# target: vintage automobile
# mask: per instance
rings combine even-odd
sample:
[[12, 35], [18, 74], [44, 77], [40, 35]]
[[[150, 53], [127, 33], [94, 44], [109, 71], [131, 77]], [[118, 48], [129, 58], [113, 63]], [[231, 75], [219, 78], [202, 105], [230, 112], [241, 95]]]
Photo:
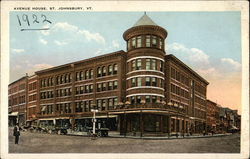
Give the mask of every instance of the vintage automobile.
[[[95, 131], [97, 136], [100, 137], [107, 137], [108, 135], [108, 133], [109, 129], [107, 128], [96, 128]], [[94, 135], [93, 132], [93, 128], [91, 127], [86, 127], [88, 136], [93, 136]]]

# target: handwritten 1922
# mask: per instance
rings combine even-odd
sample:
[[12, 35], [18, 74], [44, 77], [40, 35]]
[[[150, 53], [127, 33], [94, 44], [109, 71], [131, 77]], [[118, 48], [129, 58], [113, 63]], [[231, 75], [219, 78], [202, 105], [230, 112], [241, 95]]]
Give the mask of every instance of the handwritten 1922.
[[36, 24], [52, 24], [52, 22], [48, 19], [47, 19], [46, 15], [42, 14], [39, 15], [39, 16], [35, 14], [30, 15], [25, 14], [19, 15], [17, 15], [17, 19], [20, 26], [21, 27], [25, 26], [29, 28], [23, 29], [21, 29], [21, 31], [36, 30], [49, 30], [49, 28], [31, 28], [36, 26]]

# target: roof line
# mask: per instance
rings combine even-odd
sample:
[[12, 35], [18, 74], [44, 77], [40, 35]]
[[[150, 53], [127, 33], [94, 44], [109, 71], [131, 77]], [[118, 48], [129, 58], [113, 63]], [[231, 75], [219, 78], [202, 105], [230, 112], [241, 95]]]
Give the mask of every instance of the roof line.
[[171, 57], [181, 64], [185, 67], [192, 73], [197, 77], [203, 81], [207, 84], [208, 84], [210, 83], [206, 80], [196, 72], [188, 66], [175, 56], [173, 54], [170, 54], [166, 55], [166, 58], [168, 56]]
[[56, 66], [49, 68], [41, 70], [35, 72], [35, 74], [37, 74], [45, 72], [54, 70], [69, 66], [73, 64], [76, 64], [89, 61], [94, 60], [108, 56], [115, 55], [115, 54], [124, 53], [124, 51], [122, 50], [121, 50], [114, 52], [110, 53], [97, 56], [89, 58], [82, 60], [77, 61], [65, 64]]

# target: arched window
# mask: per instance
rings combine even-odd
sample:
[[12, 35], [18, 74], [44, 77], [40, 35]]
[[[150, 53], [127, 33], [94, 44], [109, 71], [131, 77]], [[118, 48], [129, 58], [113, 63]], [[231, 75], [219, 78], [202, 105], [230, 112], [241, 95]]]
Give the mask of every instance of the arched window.
[[113, 71], [113, 69], [112, 65], [109, 65], [108, 68], [108, 75], [111, 75]]
[[61, 75], [60, 80], [60, 84], [64, 83], [64, 77], [65, 76]]
[[102, 76], [106, 76], [106, 67], [104, 65], [102, 68]]
[[101, 68], [99, 66], [97, 69], [97, 77], [101, 77], [102, 73]]
[[72, 75], [73, 74], [69, 73], [69, 82], [73, 81], [72, 80]]
[[68, 83], [69, 81], [69, 75], [67, 74], [65, 74], [65, 83]]
[[80, 78], [78, 79], [83, 80], [84, 78], [84, 72], [82, 70], [80, 73]]
[[77, 82], [80, 78], [80, 73], [78, 72], [76, 72], [76, 80]]
[[118, 70], [118, 65], [116, 64], [114, 64], [114, 67], [113, 74], [117, 74]]
[[90, 79], [94, 78], [93, 77], [93, 73], [94, 75], [93, 70], [92, 68], [90, 71]]
[[85, 79], [89, 79], [89, 71], [87, 69], [85, 72]]

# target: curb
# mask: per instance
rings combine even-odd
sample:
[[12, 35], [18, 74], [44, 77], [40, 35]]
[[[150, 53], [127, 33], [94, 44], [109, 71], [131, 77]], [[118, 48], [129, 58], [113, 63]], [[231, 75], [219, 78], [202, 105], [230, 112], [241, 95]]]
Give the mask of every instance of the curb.
[[232, 134], [221, 134], [223, 135], [209, 136], [198, 136], [184, 137], [185, 138], [181, 137], [177, 138], [161, 137], [141, 137], [127, 136], [123, 137], [125, 136], [107, 136], [110, 138], [123, 138], [136, 139], [151, 140], [166, 140], [181, 139], [191, 139], [204, 138], [208, 138], [219, 137], [223, 137], [231, 135]]

